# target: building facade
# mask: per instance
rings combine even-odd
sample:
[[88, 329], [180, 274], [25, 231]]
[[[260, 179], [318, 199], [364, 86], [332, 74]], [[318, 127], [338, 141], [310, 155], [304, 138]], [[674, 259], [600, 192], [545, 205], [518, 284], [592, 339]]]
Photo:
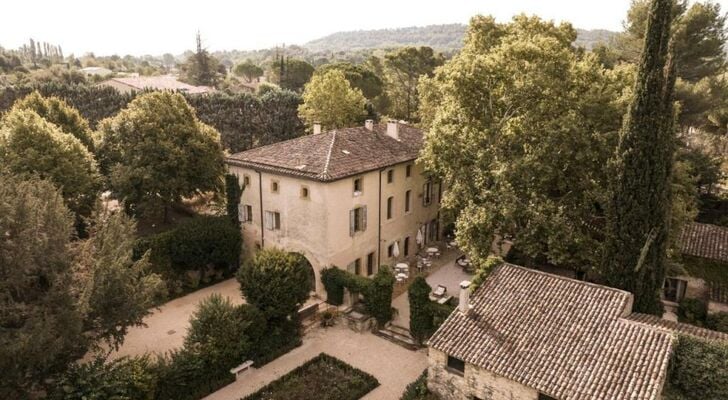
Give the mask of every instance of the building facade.
[[245, 256], [252, 256], [258, 249], [275, 247], [304, 255], [314, 269], [316, 290], [319, 295], [324, 295], [319, 272], [325, 267], [336, 266], [362, 276], [376, 274], [379, 265], [389, 265], [413, 257], [421, 246], [440, 239], [439, 207], [442, 186], [427, 176], [416, 160], [422, 143], [422, 132], [408, 125], [394, 122], [376, 125], [368, 121], [367, 126], [319, 133], [242, 152], [227, 158], [229, 172], [235, 174], [244, 188], [240, 206]]

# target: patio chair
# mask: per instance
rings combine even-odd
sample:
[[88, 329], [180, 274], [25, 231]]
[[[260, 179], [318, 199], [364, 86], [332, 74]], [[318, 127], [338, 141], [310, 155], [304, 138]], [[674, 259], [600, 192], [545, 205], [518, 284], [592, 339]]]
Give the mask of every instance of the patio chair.
[[436, 297], [440, 298], [444, 296], [447, 292], [447, 288], [446, 287], [442, 285], [438, 285], [436, 289], [433, 291], [433, 295]]

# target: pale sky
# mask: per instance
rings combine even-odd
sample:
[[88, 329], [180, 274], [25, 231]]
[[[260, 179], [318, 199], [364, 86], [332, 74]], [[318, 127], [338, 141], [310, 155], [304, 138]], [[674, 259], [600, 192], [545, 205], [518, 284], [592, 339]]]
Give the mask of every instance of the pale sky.
[[[224, 1], [220, 0], [189, 1], [143, 0], [92, 1], [88, 0], [4, 0], [1, 6], [0, 47], [16, 48], [31, 38], [61, 45], [65, 54], [93, 52], [98, 55], [125, 54], [137, 55], [170, 53], [177, 54], [194, 47], [195, 33], [199, 29], [208, 50], [247, 50], [271, 47], [280, 44], [301, 44], [337, 31], [390, 28], [452, 23], [466, 23], [472, 15], [492, 14], [500, 21], [506, 21], [518, 13], [536, 14], [544, 18], [570, 22], [577, 28], [620, 30], [631, 0], [359, 0], [355, 1], [287, 0]], [[718, 0], [724, 11], [728, 9], [728, 0]]]

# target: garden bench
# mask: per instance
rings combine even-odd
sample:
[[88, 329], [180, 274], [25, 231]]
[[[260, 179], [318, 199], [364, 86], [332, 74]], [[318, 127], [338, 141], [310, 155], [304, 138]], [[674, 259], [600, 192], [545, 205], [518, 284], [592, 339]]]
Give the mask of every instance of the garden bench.
[[242, 373], [246, 371], [251, 368], [254, 362], [252, 360], [248, 360], [236, 367], [231, 369], [230, 372], [231, 374], [235, 375], [236, 379]]

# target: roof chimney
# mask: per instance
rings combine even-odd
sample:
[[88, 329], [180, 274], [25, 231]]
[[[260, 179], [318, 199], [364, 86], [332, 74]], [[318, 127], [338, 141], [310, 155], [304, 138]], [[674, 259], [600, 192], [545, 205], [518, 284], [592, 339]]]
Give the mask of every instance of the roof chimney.
[[374, 127], [374, 120], [372, 119], [367, 119], [365, 122], [365, 128], [370, 131], [373, 131]]
[[313, 134], [315, 135], [320, 134], [322, 130], [321, 127], [321, 123], [319, 122], [314, 122], [313, 125]]
[[471, 308], [470, 301], [470, 289], [471, 281], [462, 281], [460, 284], [459, 302], [458, 307], [458, 311], [464, 314], [467, 314]]
[[398, 128], [399, 128], [397, 120], [391, 119], [387, 121], [387, 129], [386, 134], [396, 140], [399, 140], [399, 133]]

